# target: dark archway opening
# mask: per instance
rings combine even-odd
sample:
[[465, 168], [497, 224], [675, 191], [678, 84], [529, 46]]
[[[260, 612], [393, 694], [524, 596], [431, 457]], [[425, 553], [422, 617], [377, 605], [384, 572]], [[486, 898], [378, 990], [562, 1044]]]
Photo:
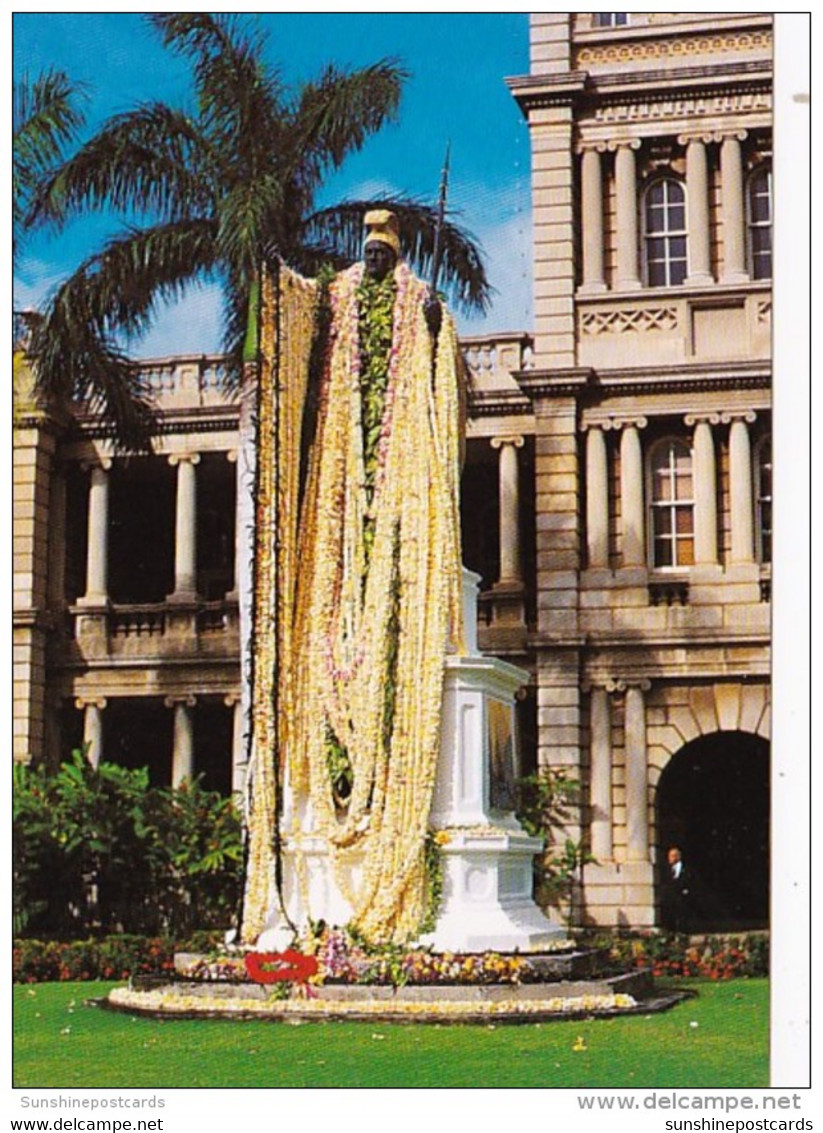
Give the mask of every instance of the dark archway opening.
[[[767, 927], [769, 914], [769, 854], [770, 808], [769, 744], [760, 737], [739, 732], [718, 732], [691, 742], [676, 753], [661, 775], [657, 791], [657, 832], [658, 892], [661, 908], [661, 927], [705, 931], [735, 931]], [[685, 920], [673, 912], [667, 860], [667, 850], [676, 845], [693, 880], [685, 901]]]

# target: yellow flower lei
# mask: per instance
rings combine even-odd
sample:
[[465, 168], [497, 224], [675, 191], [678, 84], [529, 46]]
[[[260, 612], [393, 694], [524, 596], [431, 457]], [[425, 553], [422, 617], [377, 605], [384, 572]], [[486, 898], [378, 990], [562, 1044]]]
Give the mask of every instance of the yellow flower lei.
[[[364, 547], [364, 517], [368, 506], [363, 463], [357, 293], [363, 275], [362, 264], [340, 274], [331, 286], [332, 317], [330, 347], [299, 535], [299, 579], [296, 565], [297, 537], [288, 534], [279, 609], [282, 719], [279, 738], [293, 789], [309, 797], [316, 832], [326, 836], [335, 864], [337, 880], [352, 905], [357, 928], [372, 941], [404, 941], [417, 931], [425, 899], [425, 838], [438, 757], [444, 661], [450, 635], [461, 640], [461, 566], [458, 507], [460, 428], [460, 399], [457, 340], [453, 320], [445, 314], [435, 357], [423, 310], [429, 288], [399, 262], [395, 270], [396, 288], [391, 360], [372, 509], [376, 519], [370, 555]], [[290, 406], [281, 416], [295, 429], [279, 449], [292, 470], [299, 466], [299, 417], [296, 403], [304, 398], [310, 339], [305, 339], [306, 319], [317, 297], [284, 267], [281, 271], [280, 387]], [[253, 800], [258, 797], [257, 778], [264, 786], [251, 810], [249, 875], [243, 938], [254, 939], [265, 919], [270, 884], [272, 819], [256, 812], [275, 803], [258, 753]], [[327, 723], [348, 751], [354, 777], [347, 815], [341, 821], [334, 804], [326, 756]], [[389, 743], [384, 736], [384, 702], [390, 653], [394, 583], [398, 573], [400, 592], [394, 708]], [[263, 738], [271, 733], [262, 677], [253, 690], [253, 722]], [[289, 501], [280, 509], [295, 533], [293, 506], [298, 486], [286, 475]], [[355, 892], [348, 892], [346, 877], [357, 862], [362, 876]], [[267, 664], [271, 646], [262, 651], [256, 637], [256, 665]], [[282, 315], [283, 305], [290, 302], [301, 310], [300, 318]], [[273, 455], [264, 437], [257, 454], [261, 462]], [[295, 597], [293, 625], [286, 611]]]

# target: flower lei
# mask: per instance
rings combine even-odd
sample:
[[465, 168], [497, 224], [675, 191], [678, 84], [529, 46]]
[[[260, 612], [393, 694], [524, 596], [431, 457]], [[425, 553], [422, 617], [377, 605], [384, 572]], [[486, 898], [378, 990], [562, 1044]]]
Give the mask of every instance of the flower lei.
[[[361, 339], [362, 264], [340, 274], [330, 286], [330, 342], [320, 394], [317, 433], [310, 459], [299, 533], [290, 552], [293, 577], [281, 586], [280, 604], [282, 716], [289, 715], [280, 736], [292, 791], [310, 803], [312, 833], [326, 836], [339, 884], [354, 910], [354, 924], [371, 941], [406, 941], [416, 932], [426, 904], [425, 838], [438, 757], [444, 662], [450, 635], [460, 641], [461, 620], [458, 500], [460, 427], [457, 338], [452, 319], [444, 317], [435, 358], [423, 311], [428, 288], [401, 262], [395, 267], [391, 338], [382, 407], [365, 405], [360, 367], [370, 356]], [[256, 820], [253, 808], [250, 824], [250, 873], [243, 937], [250, 940], [266, 921], [262, 891], [270, 888], [271, 862], [262, 881], [266, 819]], [[352, 788], [345, 817], [337, 812], [329, 770], [327, 742], [329, 728], [345, 750], [351, 764]], [[305, 368], [310, 350], [300, 329], [293, 344], [283, 336], [280, 348], [280, 383], [286, 397], [304, 381], [291, 367]], [[314, 295], [297, 288], [290, 296], [303, 315]], [[357, 891], [348, 893], [346, 879], [355, 863], [360, 863]], [[299, 424], [281, 451], [285, 460], [299, 439]], [[281, 336], [304, 322], [281, 318]], [[255, 710], [264, 716], [272, 701], [260, 705], [255, 688]], [[283, 611], [293, 596], [293, 619]], [[301, 830], [294, 828], [298, 859]], [[262, 805], [274, 805], [270, 790]]]

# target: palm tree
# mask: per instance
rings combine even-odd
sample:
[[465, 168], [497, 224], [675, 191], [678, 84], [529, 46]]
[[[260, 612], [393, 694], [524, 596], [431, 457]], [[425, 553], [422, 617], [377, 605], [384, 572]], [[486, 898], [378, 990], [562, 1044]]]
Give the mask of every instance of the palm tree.
[[63, 150], [75, 137], [85, 118], [77, 102], [84, 96], [84, 88], [71, 82], [63, 71], [49, 70], [33, 80], [26, 74], [13, 87], [13, 252], [15, 263], [21, 247], [24, 233], [24, 223], [37, 187], [51, 168], [61, 160]]
[[[92, 411], [111, 424], [125, 449], [146, 446], [152, 423], [150, 399], [136, 368], [118, 344], [118, 336], [145, 332], [160, 301], [179, 297], [188, 284], [207, 277], [222, 281], [226, 298], [224, 343], [233, 375], [239, 376], [251, 291], [261, 262], [276, 255], [301, 272], [312, 274], [325, 262], [340, 267], [358, 256], [364, 210], [387, 201], [357, 201], [317, 211], [313, 204], [324, 177], [396, 115], [406, 74], [394, 59], [349, 72], [329, 65], [318, 78], [290, 92], [262, 59], [263, 38], [227, 15], [153, 13], [148, 17], [166, 46], [191, 60], [197, 103], [194, 116], [155, 101], [114, 117], [41, 187], [30, 219], [60, 224], [65, 216], [103, 205], [146, 221], [142, 227], [131, 226], [82, 263], [54, 294], [35, 342], [39, 380], [45, 392], [86, 397]], [[490, 294], [480, 256], [469, 235], [447, 222], [442, 246], [444, 287], [458, 305], [483, 309]], [[390, 203], [399, 216], [404, 247], [421, 271], [432, 260], [436, 211], [410, 198]]]

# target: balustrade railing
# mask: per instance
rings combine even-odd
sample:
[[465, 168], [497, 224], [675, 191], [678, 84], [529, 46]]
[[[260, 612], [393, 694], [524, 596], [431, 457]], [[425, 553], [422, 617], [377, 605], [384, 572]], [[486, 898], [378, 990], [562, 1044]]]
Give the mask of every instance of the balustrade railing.
[[460, 344], [472, 384], [476, 388], [486, 388], [509, 383], [514, 372], [534, 369], [534, 358], [533, 339], [524, 332], [487, 336], [466, 336], [460, 339]]
[[158, 603], [115, 604], [93, 611], [74, 606], [68, 611], [66, 626], [67, 636], [91, 648], [95, 655], [111, 654], [163, 656], [167, 643], [176, 656], [180, 654], [181, 640], [190, 641], [192, 653], [197, 653], [205, 640], [211, 643], [211, 647], [219, 649], [221, 640], [231, 649], [238, 630], [238, 602], [230, 598], [217, 601], [198, 601], [182, 606], [170, 602]]
[[166, 628], [166, 606], [162, 604], [143, 604], [133, 605], [120, 604], [111, 606], [108, 615], [108, 623], [109, 633], [114, 637], [155, 637], [162, 636]]
[[[205, 397], [218, 399], [225, 396], [226, 358], [220, 354], [199, 356], [178, 356], [147, 360], [138, 364], [138, 370], [149, 390], [161, 406], [165, 403], [172, 405], [190, 401], [201, 403]], [[483, 387], [506, 381], [516, 371], [534, 369], [533, 339], [525, 333], [516, 332], [508, 334], [465, 336], [461, 339], [461, 347], [473, 384]]]

